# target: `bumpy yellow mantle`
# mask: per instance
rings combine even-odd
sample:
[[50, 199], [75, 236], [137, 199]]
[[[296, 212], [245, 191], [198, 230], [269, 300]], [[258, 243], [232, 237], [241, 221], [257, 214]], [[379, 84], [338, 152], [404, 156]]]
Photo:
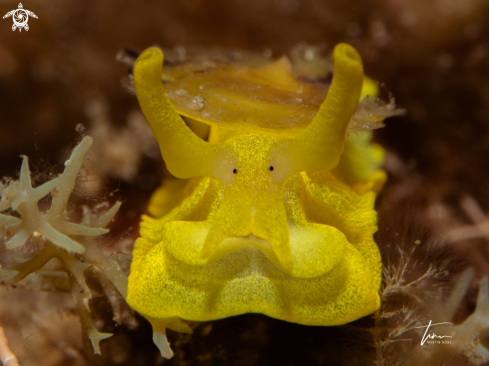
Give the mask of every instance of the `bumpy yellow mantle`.
[[[231, 128], [213, 123], [209, 141], [202, 140], [188, 128], [166, 95], [162, 80], [163, 54], [156, 48], [148, 49], [138, 58], [134, 70], [134, 85], [142, 109], [158, 140], [161, 152], [169, 170], [178, 180], [168, 182], [153, 195], [149, 210], [154, 217], [143, 216], [141, 236], [136, 242], [128, 285], [128, 303], [151, 321], [157, 333], [155, 340], [166, 357], [173, 355], [166, 343], [165, 328], [183, 331], [190, 331], [179, 319], [205, 321], [251, 312], [261, 313], [283, 320], [310, 325], [335, 325], [347, 323], [375, 311], [379, 305], [379, 290], [382, 269], [379, 251], [372, 237], [376, 229], [376, 214], [373, 209], [375, 196], [386, 176], [378, 167], [382, 160], [382, 150], [369, 142], [369, 131], [346, 137], [348, 124], [357, 106], [364, 84], [362, 62], [357, 52], [348, 44], [339, 44], [334, 51], [334, 78], [326, 97], [310, 123], [290, 132], [270, 133], [257, 121], [240, 126], [234, 121]], [[276, 85], [290, 93], [303, 87], [292, 75], [289, 68], [282, 61], [250, 71], [253, 84]], [[281, 112], [279, 104], [267, 104], [260, 100], [258, 108], [269, 107], [268, 114]]]

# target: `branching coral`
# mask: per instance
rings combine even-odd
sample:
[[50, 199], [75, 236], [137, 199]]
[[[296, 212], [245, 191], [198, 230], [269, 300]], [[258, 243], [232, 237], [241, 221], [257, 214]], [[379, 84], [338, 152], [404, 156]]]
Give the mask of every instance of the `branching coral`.
[[[7, 187], [2, 187], [2, 199], [0, 205], [0, 212], [11, 208], [19, 213], [21, 218], [0, 214], [0, 227], [14, 234], [6, 243], [7, 249], [17, 248], [25, 244], [30, 235], [41, 235], [55, 245], [72, 252], [81, 253], [85, 251], [84, 246], [74, 240], [69, 236], [96, 236], [107, 233], [108, 230], [98, 227], [91, 227], [67, 221], [65, 209], [69, 196], [75, 185], [78, 172], [83, 162], [84, 157], [92, 142], [92, 138], [85, 138], [80, 145], [76, 147], [70, 159], [65, 162], [66, 168], [62, 176], [54, 179], [36, 188], [32, 188], [27, 156], [24, 156], [19, 181], [10, 181]], [[53, 199], [50, 210], [45, 215], [39, 212], [38, 201], [52, 192]]]
[[[16, 264], [1, 272], [3, 280], [15, 284], [22, 280], [32, 273], [39, 270], [53, 258], [59, 259], [67, 273], [72, 292], [85, 329], [89, 336], [95, 353], [100, 354], [99, 342], [111, 335], [98, 332], [90, 315], [91, 311], [89, 304], [92, 294], [86, 280], [90, 268], [99, 272], [97, 277], [109, 298], [115, 295], [126, 298], [127, 278], [116, 261], [109, 258], [97, 247], [96, 237], [109, 231], [105, 228], [112, 220], [119, 209], [121, 203], [117, 202], [113, 207], [97, 215], [85, 209], [81, 223], [68, 222], [67, 202], [76, 183], [78, 174], [92, 141], [92, 137], [85, 137], [73, 151], [70, 159], [65, 162], [65, 169], [62, 175], [36, 188], [32, 188], [27, 158], [24, 157], [19, 181], [12, 180], [6, 185], [1, 185], [2, 198], [0, 207], [2, 211], [12, 209], [20, 214], [20, 218], [5, 214], [0, 214], [0, 225], [3, 235], [11, 236], [6, 242], [7, 250], [25, 245], [30, 236], [41, 240], [44, 246], [42, 250], [29, 260]], [[38, 206], [38, 201], [50, 193], [52, 197], [51, 207], [47, 212], [41, 213]], [[117, 301], [112, 301], [114, 313], [118, 313]]]

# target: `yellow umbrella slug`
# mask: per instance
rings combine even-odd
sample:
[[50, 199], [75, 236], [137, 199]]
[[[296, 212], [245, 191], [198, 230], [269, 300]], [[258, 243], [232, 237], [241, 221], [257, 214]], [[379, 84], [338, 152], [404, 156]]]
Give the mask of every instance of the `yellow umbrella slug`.
[[[155, 135], [168, 170], [178, 179], [167, 182], [154, 194], [149, 207], [150, 216], [144, 216], [139, 237], [135, 245], [128, 286], [128, 303], [153, 323], [155, 341], [165, 357], [173, 356], [166, 339], [165, 328], [186, 332], [191, 329], [179, 320], [206, 321], [252, 312], [295, 323], [320, 326], [346, 324], [378, 309], [382, 268], [379, 250], [372, 237], [378, 225], [373, 200], [385, 180], [385, 173], [378, 168], [384, 158], [382, 148], [369, 142], [371, 132], [347, 129], [365, 93], [374, 94], [376, 85], [364, 75], [361, 57], [352, 46], [342, 43], [334, 48], [334, 75], [330, 87], [296, 79], [287, 57], [265, 65], [250, 65], [210, 63], [204, 67], [193, 65], [163, 67], [163, 53], [157, 48], [146, 49], [138, 58], [133, 71], [135, 91], [143, 112]], [[208, 138], [204, 139], [187, 126], [211, 126]], [[379, 124], [385, 116], [368, 115], [371, 124]]]

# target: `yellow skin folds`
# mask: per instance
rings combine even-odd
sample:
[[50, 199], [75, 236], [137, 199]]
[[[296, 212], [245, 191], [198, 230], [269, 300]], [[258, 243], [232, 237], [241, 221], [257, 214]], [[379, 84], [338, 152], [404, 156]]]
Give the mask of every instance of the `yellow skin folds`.
[[[155, 329], [164, 335], [165, 327], [188, 332], [178, 320], [206, 321], [250, 312], [261, 313], [283, 320], [310, 325], [335, 325], [347, 323], [375, 311], [379, 305], [379, 290], [382, 269], [379, 251], [372, 237], [376, 229], [376, 214], [373, 208], [375, 196], [385, 179], [385, 173], [376, 169], [382, 160], [382, 151], [369, 143], [369, 135], [354, 139], [346, 138], [346, 130], [362, 92], [375, 90], [375, 84], [364, 78], [361, 59], [356, 50], [346, 44], [339, 44], [334, 51], [335, 74], [325, 100], [308, 126], [294, 132], [292, 137], [267, 133], [263, 128], [248, 124], [240, 130], [233, 125], [232, 131], [212, 126], [210, 142], [200, 139], [186, 125], [168, 98], [162, 82], [163, 53], [155, 48], [146, 50], [138, 59], [134, 68], [134, 86], [142, 109], [158, 141], [161, 152], [169, 170], [175, 177], [191, 179], [168, 182], [155, 193], [148, 209], [154, 218], [145, 216], [141, 225], [141, 236], [135, 244], [127, 300], [132, 307], [150, 319]], [[259, 83], [276, 83], [288, 91], [299, 86], [279, 61], [251, 72], [249, 77]], [[166, 357], [172, 356], [168, 347]]]

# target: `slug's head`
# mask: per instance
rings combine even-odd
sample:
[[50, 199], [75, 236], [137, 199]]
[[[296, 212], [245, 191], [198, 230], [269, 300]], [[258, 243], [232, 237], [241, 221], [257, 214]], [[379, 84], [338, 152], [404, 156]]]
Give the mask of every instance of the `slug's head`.
[[226, 188], [233, 188], [248, 196], [255, 196], [262, 192], [266, 192], [275, 191], [281, 181], [277, 180], [277, 173], [284, 167], [279, 167], [273, 165], [271, 157], [275, 150], [279, 139], [264, 135], [238, 135], [228, 140], [222, 144], [223, 150], [222, 154], [217, 158], [214, 171], [214, 176], [223, 182]]
[[293, 138], [277, 137], [261, 134], [239, 134], [225, 142], [217, 143], [209, 143], [196, 136], [186, 125], [166, 95], [161, 78], [162, 74], [163, 54], [158, 48], [150, 48], [141, 54], [134, 67], [134, 86], [141, 107], [158, 141], [162, 155], [170, 172], [176, 177], [185, 178], [196, 176], [209, 176], [220, 180], [229, 185], [235, 182], [248, 187], [270, 189], [269, 184], [280, 184], [290, 175], [303, 171], [327, 171], [335, 167], [343, 150], [347, 127], [354, 112], [361, 93], [364, 78], [361, 58], [354, 48], [343, 43], [336, 46], [334, 52], [334, 75], [332, 84], [325, 99], [311, 123], [298, 135]]

